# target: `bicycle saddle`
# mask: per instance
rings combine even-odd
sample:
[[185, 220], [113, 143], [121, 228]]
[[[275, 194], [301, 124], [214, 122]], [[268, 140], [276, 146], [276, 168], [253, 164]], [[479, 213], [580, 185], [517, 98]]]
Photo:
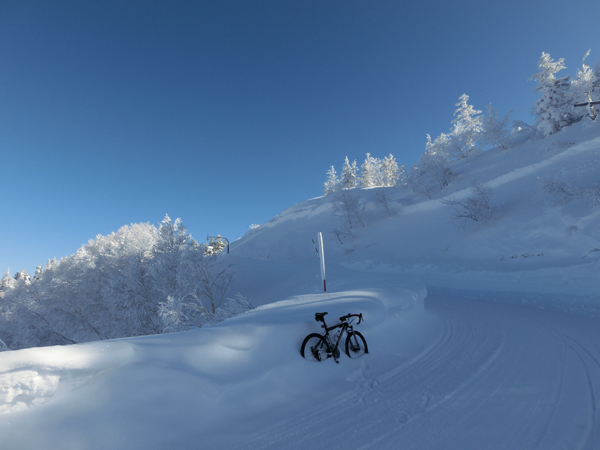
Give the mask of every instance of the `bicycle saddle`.
[[328, 314], [329, 313], [325, 312], [323, 313], [315, 313], [315, 319], [316, 321], [320, 321], [324, 323], [324, 316]]

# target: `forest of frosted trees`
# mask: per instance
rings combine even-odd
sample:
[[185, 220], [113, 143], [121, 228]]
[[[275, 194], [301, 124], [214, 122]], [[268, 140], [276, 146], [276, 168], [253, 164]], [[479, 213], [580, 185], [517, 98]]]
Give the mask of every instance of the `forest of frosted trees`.
[[220, 320], [250, 308], [249, 303], [240, 294], [229, 300], [226, 293], [234, 273], [233, 268], [220, 262], [218, 249], [224, 248], [217, 242], [199, 244], [189, 235], [179, 219], [172, 221], [167, 215], [158, 227], [146, 223], [124, 226], [114, 233], [91, 240], [74, 254], [59, 261], [55, 259], [48, 261], [45, 268], [39, 265], [33, 278], [23, 270], [12, 277], [8, 271], [0, 282], [0, 349], [18, 349], [27, 347], [66, 344], [113, 338], [155, 334], [184, 330]]
[[364, 163], [359, 168], [355, 159], [351, 165], [347, 156], [339, 177], [333, 165], [329, 169], [324, 187], [324, 195], [359, 187], [376, 187], [395, 186], [408, 187], [417, 195], [431, 198], [432, 185], [442, 190], [451, 183], [454, 176], [450, 166], [451, 161], [466, 160], [487, 149], [496, 148], [503, 150], [508, 149], [510, 136], [515, 133], [530, 132], [546, 137], [555, 133], [561, 129], [585, 118], [594, 120], [591, 107], [585, 106], [574, 107], [575, 103], [588, 102], [590, 98], [595, 101], [600, 100], [600, 62], [593, 68], [586, 63], [590, 50], [583, 58], [583, 63], [572, 80], [570, 76], [556, 77], [557, 73], [565, 69], [564, 59], [554, 60], [544, 51], [538, 63], [538, 71], [529, 79], [538, 83], [534, 90], [541, 95], [532, 108], [532, 113], [536, 118], [532, 126], [523, 122], [510, 120], [511, 112], [501, 118], [495, 108], [489, 103], [486, 116], [468, 103], [469, 95], [460, 96], [449, 133], [442, 133], [434, 139], [427, 135], [424, 152], [419, 161], [407, 169], [405, 165], [398, 166], [392, 154], [382, 160], [367, 153]]

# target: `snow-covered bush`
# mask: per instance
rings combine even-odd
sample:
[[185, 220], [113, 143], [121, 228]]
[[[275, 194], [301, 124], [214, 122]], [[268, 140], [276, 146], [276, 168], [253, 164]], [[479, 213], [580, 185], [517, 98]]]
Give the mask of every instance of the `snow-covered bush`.
[[482, 131], [480, 139], [482, 146], [490, 146], [499, 148], [503, 150], [507, 149], [509, 145], [509, 140], [510, 132], [507, 127], [512, 113], [512, 111], [505, 115], [504, 119], [500, 120], [499, 118], [497, 108], [492, 107], [491, 103], [486, 107], [487, 109], [488, 115], [483, 118]]
[[205, 325], [217, 323], [252, 309], [254, 308], [250, 302], [241, 294], [238, 292], [234, 298], [228, 298], [223, 306], [212, 313], [196, 298], [179, 298], [168, 297], [167, 301], [159, 303], [159, 316], [163, 324], [162, 333], [167, 333], [183, 331], [201, 327]]
[[548, 177], [540, 180], [542, 190], [549, 195], [553, 204], [558, 205], [563, 205], [573, 200], [581, 198], [582, 194], [572, 177], [567, 177], [563, 175], [557, 175], [552, 177]]
[[426, 172], [417, 165], [413, 164], [410, 169], [408, 174], [407, 181], [407, 186], [412, 190], [415, 195], [420, 196], [424, 196], [431, 200], [431, 189], [425, 177]]
[[592, 206], [596, 207], [600, 207], [600, 184], [591, 187], [585, 190], [584, 195], [584, 196], [589, 202]]
[[449, 163], [449, 152], [452, 140], [450, 136], [443, 133], [432, 142], [430, 135], [427, 135], [426, 150], [422, 156], [418, 164], [422, 171], [432, 176], [436, 181], [441, 189], [449, 185], [454, 176], [454, 174], [450, 168]]
[[572, 175], [562, 173], [558, 175], [540, 180], [540, 184], [543, 191], [548, 194], [553, 204], [558, 206], [563, 205], [575, 200], [585, 199], [594, 207], [600, 207], [600, 183], [586, 187]]
[[480, 223], [490, 220], [493, 216], [492, 208], [490, 203], [492, 194], [491, 188], [485, 186], [477, 180], [471, 181], [471, 195], [463, 200], [450, 199], [442, 200], [442, 203], [448, 205], [453, 209], [455, 218], [460, 219], [462, 224], [472, 221]]

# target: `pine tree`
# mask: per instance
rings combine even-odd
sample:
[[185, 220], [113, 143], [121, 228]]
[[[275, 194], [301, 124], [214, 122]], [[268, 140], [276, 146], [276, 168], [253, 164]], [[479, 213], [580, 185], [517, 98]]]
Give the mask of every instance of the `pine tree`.
[[381, 171], [382, 167], [382, 162], [380, 159], [372, 157], [370, 153], [367, 153], [364, 163], [361, 166], [361, 175], [360, 186], [364, 187], [383, 186], [383, 176]]
[[463, 94], [456, 105], [458, 107], [454, 114], [457, 117], [451, 122], [454, 124], [451, 135], [452, 137], [452, 148], [456, 159], [468, 158], [469, 154], [476, 148], [476, 143], [482, 128], [483, 117], [479, 115], [483, 112], [475, 109], [468, 103], [469, 95]]
[[556, 78], [554, 74], [566, 68], [564, 64], [564, 57], [555, 62], [551, 58], [549, 54], [543, 52], [538, 64], [539, 72], [531, 76], [530, 80], [538, 81], [535, 91], [541, 94], [541, 98], [536, 102], [531, 111], [537, 118], [534, 124], [535, 128], [546, 136], [548, 136], [573, 123], [572, 109], [573, 103], [573, 99], [570, 90], [569, 77], [560, 78]]
[[334, 166], [332, 165], [328, 171], [327, 174], [328, 177], [326, 182], [324, 184], [324, 195], [328, 195], [328, 194], [336, 191], [337, 189], [338, 184], [338, 180], [336, 172]]
[[383, 176], [383, 186], [394, 186], [398, 183], [399, 173], [399, 168], [395, 158], [391, 153], [389, 156], [384, 158], [382, 163], [382, 167], [381, 171]]
[[3, 277], [0, 281], [0, 292], [7, 291], [14, 289], [16, 285], [16, 281], [13, 278], [10, 273], [10, 272], [9, 268]]
[[353, 161], [352, 165], [350, 165], [348, 157], [346, 156], [341, 175], [340, 185], [342, 189], [352, 189], [356, 187], [357, 183], [357, 175], [358, 169], [356, 160]]

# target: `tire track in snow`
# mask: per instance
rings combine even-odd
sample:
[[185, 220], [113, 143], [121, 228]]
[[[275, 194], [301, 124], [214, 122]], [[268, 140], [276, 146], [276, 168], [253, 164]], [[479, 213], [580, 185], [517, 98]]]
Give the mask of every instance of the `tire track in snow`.
[[[374, 352], [361, 360], [361, 365], [347, 379], [356, 386], [339, 397], [313, 407], [302, 416], [289, 417], [266, 429], [252, 433], [238, 448], [270, 448], [317, 449], [349, 447], [355, 448], [452, 449], [543, 449], [578, 448], [586, 450], [600, 447], [599, 434], [593, 432], [598, 420], [596, 393], [600, 392], [600, 362], [590, 347], [600, 332], [590, 331], [592, 337], [575, 334], [580, 322], [579, 318], [511, 305], [495, 304], [439, 297], [429, 299], [427, 309], [439, 317], [443, 325], [438, 339], [412, 359], [382, 371]], [[586, 390], [582, 395], [579, 381], [583, 380]], [[581, 423], [586, 424], [588, 433], [581, 433]]]

